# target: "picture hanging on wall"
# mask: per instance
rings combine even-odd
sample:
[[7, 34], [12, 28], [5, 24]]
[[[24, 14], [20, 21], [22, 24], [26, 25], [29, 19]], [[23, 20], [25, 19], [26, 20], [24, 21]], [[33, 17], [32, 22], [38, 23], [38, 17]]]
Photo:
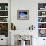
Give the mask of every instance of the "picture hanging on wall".
[[29, 20], [29, 10], [17, 10], [17, 20]]

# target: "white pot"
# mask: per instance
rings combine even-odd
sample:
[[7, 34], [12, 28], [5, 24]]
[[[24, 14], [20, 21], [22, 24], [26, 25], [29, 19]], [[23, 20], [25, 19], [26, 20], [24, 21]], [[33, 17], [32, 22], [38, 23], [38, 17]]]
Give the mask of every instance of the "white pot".
[[23, 40], [21, 40], [21, 46], [25, 46], [25, 41]]

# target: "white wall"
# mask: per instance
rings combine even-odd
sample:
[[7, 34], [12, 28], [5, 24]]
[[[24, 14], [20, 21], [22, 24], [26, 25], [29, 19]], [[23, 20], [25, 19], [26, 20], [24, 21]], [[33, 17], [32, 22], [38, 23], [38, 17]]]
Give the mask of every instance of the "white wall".
[[[38, 18], [37, 20], [38, 12], [38, 3], [42, 2], [41, 3], [43, 2], [44, 4], [46, 1], [46, 0], [30, 0], [32, 1], [28, 0], [18, 0], [20, 1], [16, 0], [11, 0], [11, 22], [15, 24], [13, 25], [16, 25], [16, 29], [19, 30], [26, 30], [30, 27], [28, 26], [34, 25], [36, 30], [38, 26], [37, 22], [38, 24]], [[29, 20], [17, 20], [17, 10], [24, 10], [22, 9], [29, 10]]]
[[[28, 0], [19, 0], [21, 1], [15, 0], [11, 0], [11, 17], [12, 15], [11, 19], [12, 21], [10, 22], [13, 22], [16, 26], [17, 30], [27, 30], [25, 29], [29, 28], [29, 26], [33, 25], [31, 24], [35, 25], [36, 28], [37, 23], [36, 25], [37, 21], [37, 1], [36, 3]], [[23, 10], [24, 9], [29, 10], [29, 20], [17, 20], [17, 10]]]
[[[16, 25], [17, 30], [23, 30], [27, 30], [30, 25], [31, 27], [32, 23], [35, 27], [35, 30], [36, 34], [34, 36], [38, 35], [38, 29], [37, 31], [38, 23], [38, 17], [37, 19], [38, 15], [38, 3], [46, 3], [46, 0], [11, 0], [11, 22], [15, 24], [13, 25]], [[20, 9], [24, 10], [23, 9], [29, 10], [29, 20], [17, 20], [17, 10], [22, 10]], [[34, 38], [33, 39], [33, 46], [42, 46], [37, 44], [39, 43], [42, 43], [43, 45], [43, 41], [41, 39], [43, 38], [37, 38], [36, 36], [37, 40]], [[19, 32], [20, 31], [18, 31], [18, 32]], [[33, 32], [33, 34], [34, 34], [34, 33]]]

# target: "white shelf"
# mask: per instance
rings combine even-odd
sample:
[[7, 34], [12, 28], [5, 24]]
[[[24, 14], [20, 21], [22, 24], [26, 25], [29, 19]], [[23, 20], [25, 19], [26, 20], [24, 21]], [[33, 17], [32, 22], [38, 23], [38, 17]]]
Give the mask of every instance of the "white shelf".
[[46, 17], [46, 15], [42, 16], [37, 16], [40, 17]]
[[1, 17], [9, 17], [7, 16], [0, 16]]
[[40, 29], [46, 29], [46, 28], [37, 28]]
[[7, 22], [0, 22], [1, 23], [9, 23]]
[[40, 11], [46, 11], [46, 10], [37, 10]]
[[1, 11], [9, 11], [7, 10], [0, 10]]
[[37, 22], [40, 23], [46, 23], [46, 22]]

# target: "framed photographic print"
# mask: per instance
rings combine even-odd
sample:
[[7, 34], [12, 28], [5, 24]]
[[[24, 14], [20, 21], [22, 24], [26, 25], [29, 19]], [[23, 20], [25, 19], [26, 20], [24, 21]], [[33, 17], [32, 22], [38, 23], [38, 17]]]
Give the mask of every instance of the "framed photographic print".
[[29, 10], [17, 10], [17, 20], [29, 20]]

